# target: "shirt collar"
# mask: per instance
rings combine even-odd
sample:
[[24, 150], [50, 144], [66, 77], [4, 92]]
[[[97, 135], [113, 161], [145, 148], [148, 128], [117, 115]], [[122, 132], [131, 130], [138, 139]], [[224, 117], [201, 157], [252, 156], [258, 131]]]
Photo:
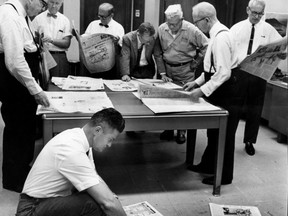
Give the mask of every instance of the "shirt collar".
[[212, 27], [209, 32], [210, 38], [214, 38], [218, 33], [219, 31], [224, 30], [228, 30], [229, 32], [229, 30], [226, 26], [222, 24], [218, 21], [212, 26]]
[[82, 127], [81, 129], [81, 132], [83, 136], [83, 142], [84, 140], [83, 145], [83, 147], [85, 151], [85, 152], [89, 151], [90, 147], [88, 140], [84, 131]]

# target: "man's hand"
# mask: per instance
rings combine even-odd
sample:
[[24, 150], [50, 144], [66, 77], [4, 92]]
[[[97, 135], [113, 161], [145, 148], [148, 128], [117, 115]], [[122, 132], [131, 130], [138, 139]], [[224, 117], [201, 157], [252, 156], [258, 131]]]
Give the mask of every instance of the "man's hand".
[[186, 91], [190, 91], [194, 89], [194, 88], [198, 86], [196, 82], [194, 81], [190, 81], [192, 82], [187, 82], [183, 87], [184, 90]]
[[173, 80], [165, 75], [164, 73], [162, 76], [161, 74], [161, 79], [165, 82], [172, 82]]
[[47, 96], [44, 91], [41, 91], [41, 92], [35, 95], [34, 96], [35, 100], [37, 104], [42, 105], [46, 107], [48, 107], [50, 104]]
[[42, 39], [42, 41], [43, 43], [48, 42], [49, 43], [53, 43], [53, 39], [52, 38], [48, 36], [44, 36]]
[[129, 75], [125, 75], [123, 76], [122, 76], [121, 80], [122, 78], [122, 82], [123, 81], [129, 82], [131, 79]]
[[193, 89], [189, 95], [190, 95], [192, 100], [196, 102], [198, 102], [200, 97], [202, 97], [204, 95], [200, 88], [195, 88], [197, 89]]

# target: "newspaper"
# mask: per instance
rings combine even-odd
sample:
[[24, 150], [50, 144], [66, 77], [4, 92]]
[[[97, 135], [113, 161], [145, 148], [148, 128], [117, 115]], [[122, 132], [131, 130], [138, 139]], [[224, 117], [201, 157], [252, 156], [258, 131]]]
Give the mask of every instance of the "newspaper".
[[94, 34], [90, 35], [86, 35], [80, 36], [78, 32], [74, 28], [77, 40], [79, 45], [80, 59], [90, 73], [96, 73], [108, 71], [114, 67], [115, 63], [115, 49], [114, 36], [109, 34], [99, 33]]
[[197, 101], [193, 101], [190, 96], [188, 92], [174, 90], [157, 87], [145, 85], [139, 85], [138, 93], [139, 97], [146, 106], [155, 113], [164, 113], [179, 112], [202, 111], [210, 111], [220, 110], [222, 109], [209, 103], [202, 98]]
[[211, 203], [209, 203], [210, 210], [211, 214], [211, 216], [227, 216], [229, 215], [234, 216], [232, 215], [239, 216], [261, 216], [261, 214], [258, 208], [254, 206], [247, 206], [229, 205], [222, 205]]
[[135, 80], [143, 84], [150, 85], [157, 87], [159, 87], [167, 89], [182, 89], [182, 87], [172, 82], [166, 82], [160, 79], [138, 79], [132, 78]]
[[246, 57], [240, 64], [240, 68], [244, 71], [261, 78], [267, 81], [269, 81], [273, 75], [278, 65], [281, 60], [280, 56], [285, 57], [286, 54], [287, 56], [287, 52], [285, 53], [286, 47], [287, 49], [287, 45], [288, 41], [286, 37], [282, 39], [266, 45], [260, 46], [258, 48], [254, 53], [249, 56]]
[[104, 86], [103, 81], [100, 77], [99, 79], [93, 78], [88, 77], [76, 76], [69, 75], [65, 81], [63, 85], [62, 89], [67, 90], [82, 90], [86, 91], [99, 90], [104, 90]]
[[104, 84], [112, 91], [120, 91], [124, 92], [129, 91], [136, 91], [138, 90], [139, 82], [134, 80], [132, 80], [128, 82], [120, 80], [104, 80]]
[[94, 113], [101, 110], [105, 108], [114, 107], [111, 101], [105, 92], [68, 92], [60, 91], [58, 92], [45, 92], [48, 98], [50, 103], [50, 107], [45, 107], [41, 105], [38, 105], [37, 114], [52, 113], [74, 113], [78, 112], [83, 113]]
[[159, 212], [150, 204], [146, 201], [142, 201], [144, 202], [141, 202], [127, 206], [125, 206], [123, 207], [125, 212], [127, 215], [128, 216], [164, 216]]

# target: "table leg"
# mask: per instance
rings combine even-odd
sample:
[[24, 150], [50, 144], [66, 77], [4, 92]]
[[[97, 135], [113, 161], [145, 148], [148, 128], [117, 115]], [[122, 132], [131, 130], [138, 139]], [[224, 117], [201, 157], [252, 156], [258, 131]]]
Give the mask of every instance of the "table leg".
[[215, 175], [213, 190], [213, 195], [216, 196], [220, 196], [221, 184], [223, 167], [224, 155], [225, 143], [226, 135], [227, 117], [220, 118], [219, 133], [218, 143], [217, 150], [216, 164]]
[[53, 130], [52, 121], [46, 120], [44, 118], [43, 123], [43, 144], [46, 145], [49, 140], [53, 137]]
[[187, 131], [187, 141], [186, 158], [186, 164], [189, 165], [193, 165], [195, 150], [196, 139], [197, 131], [196, 129], [190, 129], [188, 130]]

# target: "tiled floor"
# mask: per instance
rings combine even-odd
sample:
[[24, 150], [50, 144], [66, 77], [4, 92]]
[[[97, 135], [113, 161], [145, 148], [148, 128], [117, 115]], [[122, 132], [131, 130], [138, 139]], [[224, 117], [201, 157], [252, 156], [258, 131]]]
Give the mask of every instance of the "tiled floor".
[[[123, 133], [112, 147], [101, 154], [97, 153], [94, 158], [100, 174], [111, 188], [114, 192], [118, 194], [123, 205], [126, 205], [146, 200], [159, 210], [165, 216], [210, 216], [208, 202], [223, 204], [246, 205], [257, 206], [263, 216], [287, 216], [287, 144], [281, 144], [276, 142], [276, 133], [264, 126], [261, 127], [256, 148], [256, 155], [252, 157], [247, 155], [243, 149], [242, 139], [244, 122], [241, 120], [237, 133], [236, 142], [234, 179], [233, 184], [221, 187], [221, 197], [214, 197], [212, 194], [212, 186], [208, 186], [201, 183], [202, 175], [185, 170], [185, 153], [186, 149], [185, 145], [178, 145], [174, 142], [160, 142], [159, 137], [160, 131], [154, 132], [139, 132], [136, 137], [132, 138]], [[11, 216], [15, 214], [19, 194], [2, 189], [2, 185], [0, 185], [0, 216]], [[206, 135], [205, 130], [199, 130], [197, 138], [197, 146], [195, 158], [195, 164], [199, 162], [206, 142]], [[2, 139], [0, 139], [0, 167], [2, 164]], [[3, 123], [0, 123], [0, 137], [2, 137]], [[38, 150], [41, 147], [41, 139], [37, 143]]]

